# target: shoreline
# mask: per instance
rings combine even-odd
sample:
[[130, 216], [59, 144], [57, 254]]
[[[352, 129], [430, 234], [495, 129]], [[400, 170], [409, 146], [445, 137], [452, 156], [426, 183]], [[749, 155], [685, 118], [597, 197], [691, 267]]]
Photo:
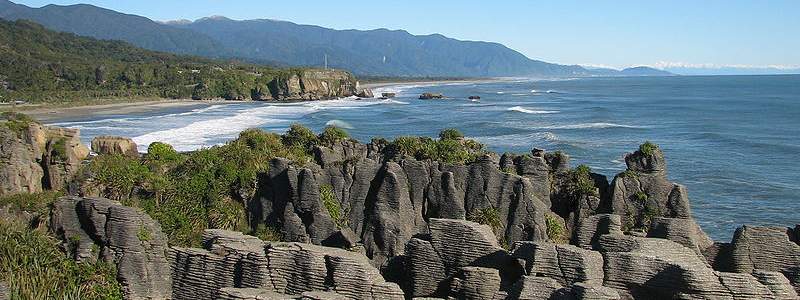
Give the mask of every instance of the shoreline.
[[[49, 105], [32, 105], [18, 106], [14, 110], [30, 116], [45, 124], [71, 120], [78, 118], [153, 112], [167, 109], [194, 106], [200, 107], [204, 106], [260, 102], [258, 101], [218, 100], [165, 99], [134, 99], [130, 102], [117, 102], [70, 106]], [[370, 83], [361, 85], [361, 88], [375, 90], [407, 85], [434, 85], [457, 84], [475, 84], [501, 81], [504, 79], [494, 78], [492, 79], [462, 80], [444, 80]], [[266, 103], [288, 103], [311, 102], [303, 100], [295, 101], [262, 101]]]
[[241, 101], [201, 100], [177, 99], [179, 100], [161, 99], [159, 100], [146, 100], [118, 103], [100, 104], [96, 104], [66, 107], [41, 107], [35, 108], [27, 107], [27, 109], [17, 110], [38, 120], [43, 123], [50, 123], [83, 117], [116, 115], [134, 113], [141, 113], [150, 112], [173, 108], [197, 106], [208, 106], [216, 104], [222, 104], [241, 103]]

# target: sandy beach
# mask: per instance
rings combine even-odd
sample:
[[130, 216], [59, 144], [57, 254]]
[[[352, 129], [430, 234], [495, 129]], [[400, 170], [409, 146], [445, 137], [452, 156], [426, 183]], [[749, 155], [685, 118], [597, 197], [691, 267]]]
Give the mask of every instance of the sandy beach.
[[187, 100], [168, 100], [155, 100], [120, 103], [90, 105], [70, 107], [54, 107], [26, 108], [20, 111], [42, 122], [46, 123], [89, 116], [116, 115], [120, 115], [132, 113], [143, 113], [178, 107], [202, 107], [217, 104], [236, 103], [241, 101], [209, 101]]

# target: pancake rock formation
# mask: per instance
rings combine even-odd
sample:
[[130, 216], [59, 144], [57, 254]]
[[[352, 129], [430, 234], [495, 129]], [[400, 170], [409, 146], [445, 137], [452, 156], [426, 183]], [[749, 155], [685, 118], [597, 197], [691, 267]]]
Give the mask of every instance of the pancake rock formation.
[[[480, 152], [465, 163], [450, 163], [429, 159], [418, 159], [379, 140], [366, 144], [347, 139], [312, 147], [313, 158], [301, 164], [281, 157], [272, 159], [244, 201], [248, 226], [272, 228], [282, 241], [266, 241], [238, 232], [216, 229], [205, 230], [197, 247], [170, 246], [160, 224], [140, 209], [100, 197], [63, 196], [53, 203], [47, 225], [70, 257], [79, 262], [104, 261], [114, 265], [126, 299], [800, 299], [800, 225], [781, 227], [741, 226], [729, 241], [712, 241], [693, 220], [686, 187], [668, 180], [664, 152], [649, 142], [626, 156], [627, 169], [610, 181], [585, 166], [570, 167], [569, 155], [535, 149], [526, 154]], [[67, 187], [69, 178], [89, 153], [78, 141], [77, 131], [53, 128], [7, 116], [1, 127], [0, 196]], [[133, 146], [119, 138], [97, 143], [96, 150], [124, 155]], [[464, 143], [463, 138], [453, 137], [452, 143]], [[83, 188], [65, 189], [75, 195]]]

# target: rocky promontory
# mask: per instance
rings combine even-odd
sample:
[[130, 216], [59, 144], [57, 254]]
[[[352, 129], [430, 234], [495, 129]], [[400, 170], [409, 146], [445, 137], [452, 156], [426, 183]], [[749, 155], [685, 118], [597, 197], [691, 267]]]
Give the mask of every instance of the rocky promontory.
[[[797, 299], [800, 282], [800, 228], [741, 226], [729, 242], [713, 242], [693, 220], [687, 188], [667, 179], [667, 164], [661, 148], [649, 142], [624, 157], [628, 168], [610, 180], [583, 165], [573, 167], [567, 154], [536, 149], [524, 154], [494, 154], [452, 130], [443, 132], [439, 139], [402, 137], [392, 141], [376, 139], [366, 145], [348, 138], [342, 130], [329, 128], [319, 136], [295, 126], [284, 136], [249, 130], [231, 144], [183, 157], [165, 144], [155, 143], [140, 158], [110, 151], [88, 162], [93, 165], [107, 157], [151, 168], [125, 192], [102, 177], [102, 169], [79, 173], [71, 182], [73, 195], [57, 199], [50, 210], [48, 226], [71, 258], [83, 263], [104, 262], [113, 265], [125, 299], [695, 299]], [[196, 222], [201, 215], [183, 204], [168, 210], [170, 202], [180, 198], [180, 190], [152, 187], [168, 183], [147, 179], [171, 167], [179, 177], [205, 172], [224, 179], [248, 162], [264, 160], [249, 178], [238, 175], [212, 197], [191, 199], [205, 204], [209, 222], [185, 228], [179, 222]], [[42, 166], [34, 144], [6, 129], [3, 139], [17, 147], [15, 159], [4, 165], [4, 174], [22, 174], [17, 166]], [[212, 155], [247, 160], [210, 172], [206, 165], [219, 162]], [[3, 180], [6, 193], [28, 192], [32, 184], [15, 184], [22, 179]], [[105, 138], [96, 149], [124, 149], [118, 142], [122, 139]], [[184, 233], [198, 235], [197, 241], [184, 243]], [[186, 182], [198, 186], [200, 177], [194, 176]], [[231, 230], [239, 223], [252, 230]], [[195, 172], [196, 158], [204, 171]]]

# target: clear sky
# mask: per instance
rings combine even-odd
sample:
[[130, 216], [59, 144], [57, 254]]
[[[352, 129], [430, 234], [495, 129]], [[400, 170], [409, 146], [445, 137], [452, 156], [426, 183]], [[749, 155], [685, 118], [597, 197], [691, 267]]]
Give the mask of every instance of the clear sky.
[[415, 34], [439, 33], [460, 39], [500, 42], [532, 58], [557, 63], [623, 67], [637, 65], [664, 66], [668, 65], [709, 66], [727, 65], [800, 67], [800, 0], [768, 1], [710, 0], [634, 1], [554, 1], [514, 0], [510, 1], [442, 0], [367, 1], [363, 0], [320, 1], [315, 0], [285, 1], [253, 0], [198, 0], [188, 1], [166, 0], [11, 0], [18, 3], [38, 7], [48, 4], [64, 4], [87, 3], [123, 12], [145, 16], [155, 20], [194, 19], [214, 15], [222, 15], [234, 19], [270, 18], [340, 29], [373, 29], [378, 28], [403, 29]]

